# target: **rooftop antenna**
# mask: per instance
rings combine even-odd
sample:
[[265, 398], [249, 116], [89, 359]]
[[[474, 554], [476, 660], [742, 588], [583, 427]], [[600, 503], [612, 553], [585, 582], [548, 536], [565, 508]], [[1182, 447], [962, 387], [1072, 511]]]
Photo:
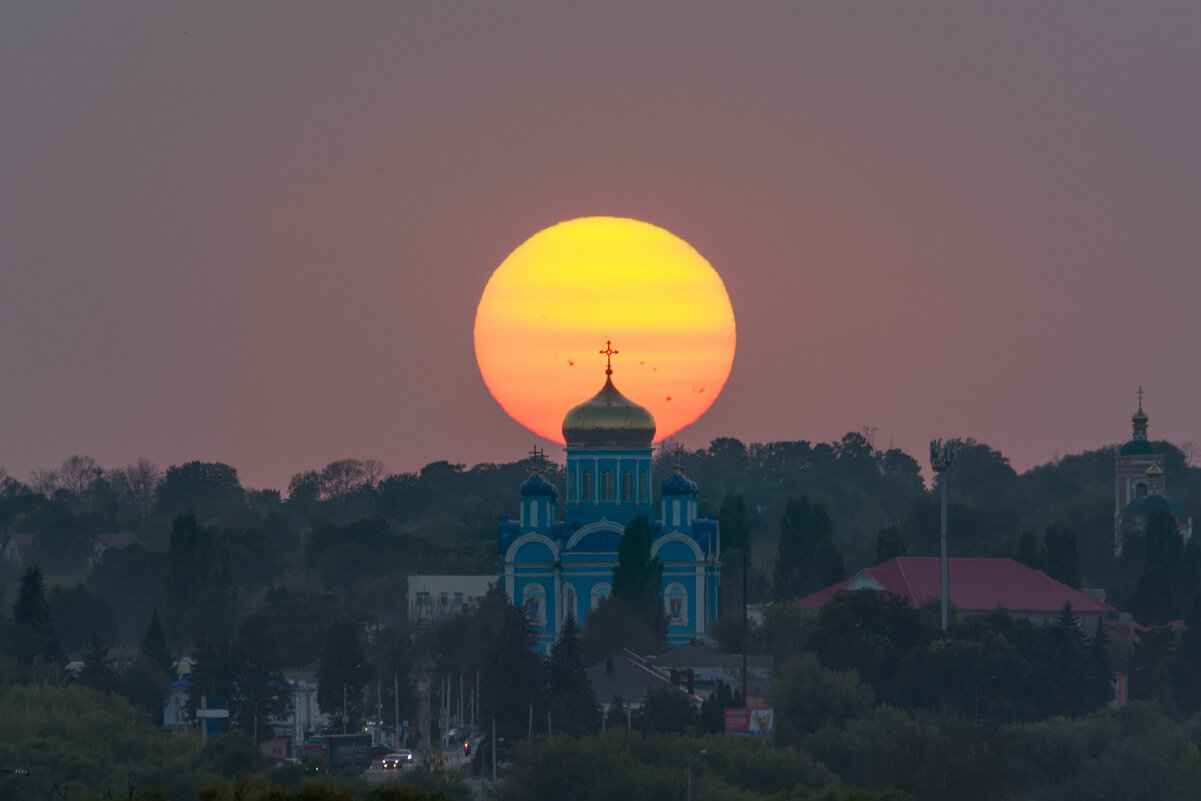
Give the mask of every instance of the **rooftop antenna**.
[[948, 478], [947, 474], [957, 457], [957, 445], [950, 441], [935, 440], [930, 442], [930, 459], [932, 468], [938, 476], [941, 493], [941, 523], [940, 527], [941, 573], [941, 627], [943, 632], [948, 631], [948, 589], [949, 579], [947, 537], [947, 516]]

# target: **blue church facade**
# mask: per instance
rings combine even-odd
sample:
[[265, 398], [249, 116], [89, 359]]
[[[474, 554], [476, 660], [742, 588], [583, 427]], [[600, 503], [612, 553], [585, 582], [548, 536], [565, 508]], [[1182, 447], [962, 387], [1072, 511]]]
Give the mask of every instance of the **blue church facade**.
[[513, 603], [521, 607], [537, 633], [540, 648], [549, 654], [569, 615], [584, 629], [591, 613], [610, 596], [620, 539], [626, 526], [639, 514], [653, 522], [652, 557], [657, 557], [664, 567], [661, 594], [670, 645], [682, 645], [708, 632], [719, 611], [720, 543], [717, 519], [697, 518], [697, 485], [678, 472], [661, 484], [657, 520], [651, 487], [654, 421], [649, 411], [625, 398], [613, 385], [610, 366], [604, 386], [596, 396], [572, 409], [564, 419], [563, 431], [567, 446], [565, 504], [560, 516], [559, 489], [537, 474], [522, 483], [519, 519], [500, 518], [498, 537], [503, 585]]

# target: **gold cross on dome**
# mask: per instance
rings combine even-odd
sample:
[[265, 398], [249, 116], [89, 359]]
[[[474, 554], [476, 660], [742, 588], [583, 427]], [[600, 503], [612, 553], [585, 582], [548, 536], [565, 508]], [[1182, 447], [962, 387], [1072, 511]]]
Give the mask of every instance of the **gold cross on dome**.
[[606, 340], [606, 349], [598, 351], [599, 353], [607, 357], [606, 375], [612, 375], [611, 362], [611, 356], [619, 353], [620, 352], [611, 348], [611, 340]]
[[1138, 395], [1139, 403], [1139, 408], [1142, 409], [1142, 399], [1144, 394], [1144, 390], [1140, 384], [1136, 393]]

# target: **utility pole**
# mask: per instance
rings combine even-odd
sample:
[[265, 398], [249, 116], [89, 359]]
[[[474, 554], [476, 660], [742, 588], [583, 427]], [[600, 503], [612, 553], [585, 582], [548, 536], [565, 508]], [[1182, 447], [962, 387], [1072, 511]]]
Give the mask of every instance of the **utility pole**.
[[749, 646], [748, 606], [747, 580], [748, 568], [749, 531], [742, 549], [742, 637], [743, 642], [741, 666], [742, 676], [742, 703], [744, 707], [748, 706], [747, 700], [748, 688], [748, 664], [747, 653]]
[[691, 767], [691, 762], [694, 757], [707, 754], [707, 749], [701, 749], [701, 750], [689, 756], [687, 762], [687, 801], [691, 801], [691, 780], [692, 776]]
[[940, 439], [930, 442], [930, 454], [931, 466], [937, 475], [941, 492], [940, 548], [941, 556], [941, 627], [943, 632], [948, 631], [948, 610], [949, 572], [947, 534], [948, 473], [957, 456], [957, 448], [953, 442], [943, 443]]

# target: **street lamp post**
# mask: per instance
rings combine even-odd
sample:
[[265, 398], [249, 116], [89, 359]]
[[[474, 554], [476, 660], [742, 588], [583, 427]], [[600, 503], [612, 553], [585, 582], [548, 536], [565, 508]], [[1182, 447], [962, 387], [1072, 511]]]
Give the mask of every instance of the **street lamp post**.
[[701, 750], [689, 756], [687, 762], [687, 801], [691, 801], [691, 779], [692, 775], [691, 770], [691, 762], [694, 757], [706, 754], [708, 749], [701, 749]]
[[949, 578], [947, 536], [947, 500], [948, 496], [947, 473], [956, 459], [957, 449], [953, 442], [943, 443], [940, 439], [930, 442], [930, 453], [931, 467], [938, 476], [941, 494], [940, 550], [941, 554], [941, 628], [944, 633], [948, 628], [948, 590]]

